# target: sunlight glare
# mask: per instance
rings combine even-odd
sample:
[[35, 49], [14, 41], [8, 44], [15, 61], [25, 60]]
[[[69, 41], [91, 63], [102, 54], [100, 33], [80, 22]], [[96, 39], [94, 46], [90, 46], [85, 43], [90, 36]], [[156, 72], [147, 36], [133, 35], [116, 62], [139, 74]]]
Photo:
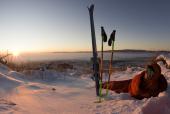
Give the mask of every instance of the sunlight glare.
[[14, 54], [12, 55], [16, 57], [19, 56], [20, 52], [19, 54], [19, 51], [13, 51], [12, 53]]

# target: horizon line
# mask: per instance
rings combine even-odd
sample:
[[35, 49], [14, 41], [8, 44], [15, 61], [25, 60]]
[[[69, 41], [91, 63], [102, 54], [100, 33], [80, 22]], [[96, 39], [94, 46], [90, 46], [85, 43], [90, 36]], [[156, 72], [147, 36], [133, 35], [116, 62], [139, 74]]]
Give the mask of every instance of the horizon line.
[[[129, 52], [127, 51], [131, 52], [129, 51], [134, 52], [170, 52], [170, 50], [151, 50], [137, 49], [121, 49], [119, 50], [115, 50], [113, 51], [120, 52]], [[92, 51], [93, 50], [89, 51], [50, 51], [50, 53], [91, 53]], [[104, 52], [107, 52], [112, 50], [104, 50]], [[101, 50], [96, 51], [99, 52], [101, 52]]]

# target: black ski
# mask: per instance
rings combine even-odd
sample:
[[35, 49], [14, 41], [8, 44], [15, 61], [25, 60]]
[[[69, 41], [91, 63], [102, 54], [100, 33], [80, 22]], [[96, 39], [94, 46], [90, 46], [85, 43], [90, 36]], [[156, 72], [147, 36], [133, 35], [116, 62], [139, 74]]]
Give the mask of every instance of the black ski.
[[95, 31], [94, 24], [93, 13], [94, 9], [94, 5], [93, 4], [87, 9], [89, 10], [90, 20], [91, 30], [92, 44], [93, 56], [92, 61], [93, 59], [93, 76], [95, 77], [96, 91], [96, 95], [99, 96], [99, 66], [98, 57], [96, 43]]

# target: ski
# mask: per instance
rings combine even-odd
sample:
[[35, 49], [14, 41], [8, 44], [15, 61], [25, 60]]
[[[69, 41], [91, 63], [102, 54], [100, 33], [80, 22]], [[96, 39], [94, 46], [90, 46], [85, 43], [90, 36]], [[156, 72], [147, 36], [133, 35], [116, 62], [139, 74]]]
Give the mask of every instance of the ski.
[[115, 36], [116, 30], [113, 30], [113, 31], [110, 36], [110, 39], [108, 41], [108, 45], [111, 46], [112, 46], [111, 55], [109, 67], [109, 76], [107, 84], [106, 93], [106, 97], [108, 94], [109, 90], [109, 86], [110, 78], [112, 73], [112, 69], [113, 55], [114, 48]]
[[97, 52], [96, 39], [95, 34], [94, 21], [93, 17], [94, 5], [93, 4], [89, 7], [88, 7], [90, 18], [91, 33], [92, 40], [92, 44], [93, 58], [92, 57], [93, 65], [93, 75], [95, 79], [96, 93], [97, 96], [99, 96], [99, 67], [98, 56]]

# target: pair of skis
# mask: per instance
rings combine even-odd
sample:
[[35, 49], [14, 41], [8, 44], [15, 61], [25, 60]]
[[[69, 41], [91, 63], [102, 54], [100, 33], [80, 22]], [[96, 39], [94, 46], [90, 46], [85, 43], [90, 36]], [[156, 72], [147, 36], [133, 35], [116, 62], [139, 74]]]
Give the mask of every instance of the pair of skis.
[[[96, 95], [99, 96], [99, 102], [101, 101], [102, 95], [102, 86], [103, 70], [103, 42], [107, 42], [107, 36], [105, 32], [103, 27], [101, 27], [102, 43], [101, 53], [100, 70], [100, 75], [99, 72], [99, 64], [97, 51], [96, 40], [95, 34], [94, 21], [93, 16], [94, 6], [93, 4], [88, 8], [90, 17], [91, 32], [92, 42], [93, 56], [92, 61], [93, 59], [93, 75], [95, 79], [96, 89]], [[116, 31], [114, 30], [111, 35], [109, 40], [108, 41], [108, 45], [111, 46], [112, 46], [111, 58], [109, 68], [109, 77], [107, 85], [106, 95], [108, 95], [108, 91], [109, 87], [110, 78], [112, 71], [112, 67], [113, 55], [114, 45], [115, 37], [115, 33]]]

